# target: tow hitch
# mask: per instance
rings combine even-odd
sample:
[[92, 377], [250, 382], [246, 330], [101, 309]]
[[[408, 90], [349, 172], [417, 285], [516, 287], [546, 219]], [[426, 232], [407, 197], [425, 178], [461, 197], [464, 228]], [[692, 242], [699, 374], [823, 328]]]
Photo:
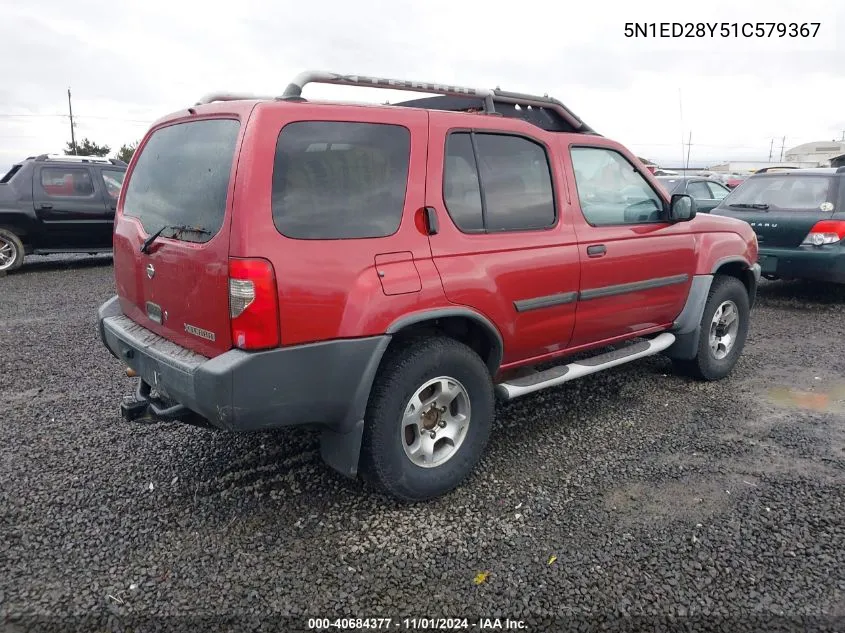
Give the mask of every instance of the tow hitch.
[[140, 378], [134, 396], [126, 396], [120, 406], [122, 417], [128, 421], [133, 421], [145, 416], [161, 420], [179, 420], [193, 413], [183, 405], [179, 404], [164, 406], [151, 396], [151, 386]]
[[[140, 378], [134, 396], [125, 396], [120, 406], [121, 417], [127, 421], [134, 421], [145, 418], [152, 422], [167, 421], [177, 421], [205, 428], [213, 428], [208, 421], [181, 404], [167, 405], [151, 395], [152, 389], [150, 385]], [[133, 376], [137, 375], [133, 370], [127, 369], [127, 376]]]

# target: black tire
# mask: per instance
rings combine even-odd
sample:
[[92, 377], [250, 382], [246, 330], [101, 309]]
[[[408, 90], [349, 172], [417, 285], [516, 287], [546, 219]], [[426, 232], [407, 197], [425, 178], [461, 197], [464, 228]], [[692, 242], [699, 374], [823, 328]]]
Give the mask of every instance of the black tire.
[[[677, 372], [702, 380], [711, 381], [719, 380], [730, 374], [743, 350], [748, 331], [750, 314], [750, 304], [747, 290], [741, 281], [732, 276], [716, 276], [711, 286], [699, 328], [699, 342], [696, 356], [692, 359], [673, 359]], [[732, 301], [737, 309], [739, 322], [733, 346], [724, 358], [718, 359], [711, 348], [709, 335], [711, 326], [716, 310], [726, 301]]]
[[0, 258], [0, 274], [10, 272], [19, 268], [23, 263], [25, 252], [24, 246], [20, 238], [10, 230], [5, 228], [0, 228], [0, 249], [4, 248], [11, 253], [12, 260], [9, 264], [4, 258]]
[[[423, 501], [443, 495], [458, 486], [476, 466], [488, 442], [495, 413], [495, 402], [492, 380], [487, 367], [478, 355], [466, 345], [447, 337], [433, 336], [398, 342], [388, 351], [376, 376], [366, 412], [360, 470], [365, 478], [393, 497], [405, 501]], [[415, 464], [406, 453], [403, 443], [408, 441], [403, 434], [403, 417], [412, 397], [428, 381], [443, 376], [457, 380], [465, 390], [470, 406], [469, 423], [463, 435], [463, 440], [450, 458], [440, 465], [425, 467]]]

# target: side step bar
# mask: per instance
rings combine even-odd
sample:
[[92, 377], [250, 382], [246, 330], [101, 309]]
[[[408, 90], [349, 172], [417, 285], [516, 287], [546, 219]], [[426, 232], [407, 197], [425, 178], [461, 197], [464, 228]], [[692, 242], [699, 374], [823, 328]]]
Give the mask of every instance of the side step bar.
[[569, 381], [641, 358], [658, 354], [672, 345], [675, 340], [675, 334], [663, 333], [652, 339], [643, 341], [612, 351], [565, 365], [561, 365], [533, 374], [496, 385], [496, 393], [502, 400], [509, 400], [544, 389], [562, 384]]

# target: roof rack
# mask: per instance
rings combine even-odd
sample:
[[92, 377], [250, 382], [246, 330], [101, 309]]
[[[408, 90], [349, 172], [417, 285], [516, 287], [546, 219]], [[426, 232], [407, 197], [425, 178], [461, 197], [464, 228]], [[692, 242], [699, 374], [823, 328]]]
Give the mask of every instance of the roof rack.
[[82, 163], [89, 163], [108, 164], [122, 166], [127, 166], [127, 163], [119, 159], [93, 156], [84, 156], [55, 154], [43, 154], [33, 157], [28, 157], [27, 160], [32, 159], [39, 161], [77, 162]]
[[204, 96], [196, 105], [206, 104], [215, 101], [250, 100], [305, 100], [301, 97], [304, 86], [310, 83], [318, 83], [397, 90], [440, 95], [440, 98], [422, 99], [395, 104], [407, 107], [419, 107], [457, 111], [480, 110], [485, 113], [524, 119], [548, 130], [597, 134], [563, 104], [554, 98], [493, 89], [480, 89], [427, 82], [382, 78], [359, 75], [348, 75], [319, 71], [306, 71], [296, 76], [279, 97], [267, 97], [236, 93], [214, 93]]

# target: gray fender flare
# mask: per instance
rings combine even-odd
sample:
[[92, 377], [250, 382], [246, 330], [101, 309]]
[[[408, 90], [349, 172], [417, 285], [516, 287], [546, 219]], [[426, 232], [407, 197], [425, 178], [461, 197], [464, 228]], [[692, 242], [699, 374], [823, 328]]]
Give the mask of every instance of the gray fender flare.
[[498, 329], [486, 317], [470, 309], [456, 306], [422, 311], [403, 316], [392, 323], [386, 330], [386, 334], [374, 352], [359, 382], [354, 399], [342, 424], [335, 428], [326, 428], [321, 432], [320, 443], [321, 457], [328, 466], [348, 477], [357, 477], [362, 442], [366, 409], [374, 380], [384, 354], [392, 338], [404, 328], [421, 322], [450, 317], [461, 317], [471, 319], [483, 327], [490, 335], [493, 342], [493, 352], [487, 362], [492, 376], [497, 371], [503, 356], [503, 341]]
[[700, 324], [714, 276], [715, 275], [697, 275], [693, 276], [691, 287], [683, 309], [675, 321], [670, 331], [676, 336], [676, 341], [664, 352], [668, 357], [680, 359], [691, 359], [695, 357], [698, 348], [700, 336]]

